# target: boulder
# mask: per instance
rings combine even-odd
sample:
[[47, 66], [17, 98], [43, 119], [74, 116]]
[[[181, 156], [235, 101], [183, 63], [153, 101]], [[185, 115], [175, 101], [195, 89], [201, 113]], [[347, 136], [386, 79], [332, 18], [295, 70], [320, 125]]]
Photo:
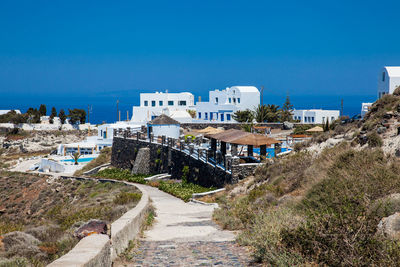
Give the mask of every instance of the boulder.
[[382, 126], [380, 127], [378, 127], [377, 132], [378, 134], [382, 134], [386, 132], [387, 128]]
[[365, 145], [368, 141], [368, 137], [365, 135], [362, 135], [358, 136], [358, 142], [361, 146]]
[[92, 234], [107, 234], [108, 227], [106, 222], [99, 220], [90, 220], [77, 229], [74, 234], [77, 238], [81, 239]]
[[283, 128], [284, 130], [288, 130], [293, 129], [294, 125], [293, 123], [286, 121], [283, 123]]
[[400, 212], [396, 212], [396, 213], [384, 218], [379, 222], [378, 227], [378, 233], [388, 238], [400, 240]]

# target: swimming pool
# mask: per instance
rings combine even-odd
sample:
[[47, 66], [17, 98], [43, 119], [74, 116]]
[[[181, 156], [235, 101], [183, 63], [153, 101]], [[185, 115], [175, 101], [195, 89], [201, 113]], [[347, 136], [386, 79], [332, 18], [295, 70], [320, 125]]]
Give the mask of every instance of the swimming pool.
[[[275, 152], [274, 148], [267, 148], [266, 150], [267, 154], [267, 158], [270, 158], [275, 157]], [[260, 148], [254, 148], [253, 151], [255, 153], [260, 154]], [[291, 149], [285, 148], [281, 148], [281, 152], [291, 151]]]
[[[78, 163], [85, 163], [89, 162], [95, 158], [93, 157], [89, 157], [91, 158], [80, 158], [78, 159]], [[76, 162], [72, 159], [64, 159], [66, 160], [61, 160], [61, 162]]]

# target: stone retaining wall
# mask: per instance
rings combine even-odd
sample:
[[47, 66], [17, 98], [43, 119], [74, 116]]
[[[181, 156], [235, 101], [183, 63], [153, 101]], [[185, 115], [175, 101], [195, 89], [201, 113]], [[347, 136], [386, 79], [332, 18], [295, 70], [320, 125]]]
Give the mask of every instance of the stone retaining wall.
[[61, 176], [65, 179], [90, 180], [94, 180], [102, 182], [117, 182], [135, 186], [141, 191], [142, 195], [141, 199], [135, 207], [127, 212], [117, 220], [111, 224], [111, 240], [109, 236], [101, 234], [96, 234], [85, 237], [70, 251], [62, 257], [51, 263], [47, 266], [54, 267], [68, 266], [75, 267], [89, 267], [100, 266], [105, 267], [112, 266], [112, 261], [129, 246], [129, 241], [135, 239], [145, 218], [146, 213], [150, 205], [150, 199], [148, 193], [144, 190], [132, 183], [114, 180], [112, 179], [100, 179]]

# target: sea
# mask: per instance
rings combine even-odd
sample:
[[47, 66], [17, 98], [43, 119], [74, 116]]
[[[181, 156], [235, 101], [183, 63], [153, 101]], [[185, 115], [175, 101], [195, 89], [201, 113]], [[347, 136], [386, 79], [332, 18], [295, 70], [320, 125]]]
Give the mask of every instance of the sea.
[[[132, 106], [138, 106], [140, 101], [139, 96], [139, 92], [137, 95], [133, 94], [124, 95], [124, 94], [108, 96], [79, 96], [75, 95], [58, 97], [49, 95], [45, 96], [36, 96], [32, 95], [24, 97], [19, 95], [18, 97], [8, 96], [0, 98], [0, 109], [18, 109], [25, 113], [29, 107], [39, 108], [40, 104], [46, 104], [48, 116], [52, 107], [56, 107], [57, 113], [63, 108], [67, 114], [69, 109], [79, 108], [89, 112], [89, 119], [92, 124], [112, 123], [118, 120], [119, 112], [121, 113], [121, 120], [127, 120], [127, 117], [132, 118]], [[341, 110], [341, 100], [343, 100], [343, 114], [351, 117], [355, 115], [360, 114], [362, 102], [374, 102], [377, 95], [290, 95], [290, 99], [295, 109], [330, 109]], [[264, 95], [263, 104], [274, 104], [280, 106], [284, 103], [286, 96], [272, 96]], [[199, 94], [194, 93], [197, 100], [200, 94], [203, 101], [208, 101], [207, 91]]]

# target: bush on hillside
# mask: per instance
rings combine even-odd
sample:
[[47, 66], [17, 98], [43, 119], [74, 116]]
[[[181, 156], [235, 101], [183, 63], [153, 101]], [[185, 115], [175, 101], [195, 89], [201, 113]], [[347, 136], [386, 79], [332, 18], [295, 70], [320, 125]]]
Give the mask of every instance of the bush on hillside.
[[383, 145], [383, 141], [381, 137], [375, 132], [373, 132], [367, 135], [367, 142], [370, 147], [381, 147]]
[[350, 150], [341, 155], [329, 170], [325, 179], [311, 188], [299, 207], [301, 213], [305, 215], [305, 222], [295, 229], [286, 229], [282, 230], [283, 243], [288, 249], [299, 252], [310, 261], [330, 266], [379, 265], [396, 265], [400, 258], [400, 242], [386, 240], [376, 235], [377, 226], [381, 218], [389, 215], [394, 211], [387, 208], [380, 211], [371, 208], [372, 204], [386, 195], [400, 191], [400, 165], [396, 163], [388, 163], [381, 150], [362, 151], [358, 152]]

